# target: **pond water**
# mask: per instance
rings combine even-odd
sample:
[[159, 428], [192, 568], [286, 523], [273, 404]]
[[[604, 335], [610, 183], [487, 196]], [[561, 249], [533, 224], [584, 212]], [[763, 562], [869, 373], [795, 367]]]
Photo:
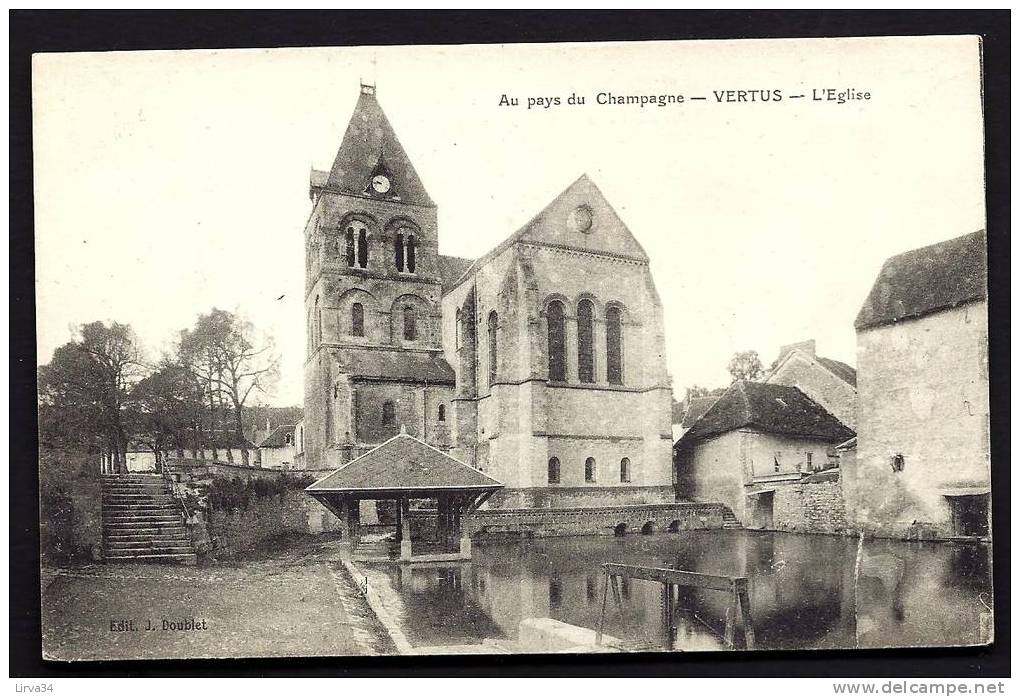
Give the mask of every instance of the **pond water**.
[[[603, 602], [604, 577], [600, 566], [606, 561], [747, 577], [757, 649], [792, 649], [981, 644], [981, 616], [992, 606], [990, 545], [866, 540], [858, 553], [858, 539], [842, 537], [734, 530], [715, 530], [620, 537], [577, 537], [475, 543], [471, 562], [417, 566], [382, 565], [370, 567], [369, 576], [388, 584], [399, 604], [395, 614], [410, 642], [416, 646], [482, 643], [485, 639], [514, 640], [522, 619], [546, 617], [597, 630]], [[732, 600], [727, 592], [681, 589], [679, 610], [668, 623], [662, 609], [661, 585], [633, 579], [622, 588], [620, 605], [606, 601], [605, 633], [637, 645], [668, 650], [723, 650], [731, 647], [722, 638]], [[738, 649], [744, 642], [739, 630], [734, 642]]]

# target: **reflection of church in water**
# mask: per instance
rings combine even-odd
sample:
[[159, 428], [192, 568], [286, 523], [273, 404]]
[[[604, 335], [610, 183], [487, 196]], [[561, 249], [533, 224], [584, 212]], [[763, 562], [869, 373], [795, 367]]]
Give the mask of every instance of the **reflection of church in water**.
[[579, 178], [519, 230], [477, 260], [440, 255], [437, 211], [377, 100], [374, 87], [364, 85], [330, 172], [311, 171], [310, 192], [314, 204], [305, 231], [307, 344], [303, 444], [306, 468], [336, 467], [404, 431], [495, 477], [507, 486], [489, 505], [511, 507], [571, 507], [672, 501], [671, 470], [670, 378], [665, 365], [662, 310], [643, 249], [587, 175]]

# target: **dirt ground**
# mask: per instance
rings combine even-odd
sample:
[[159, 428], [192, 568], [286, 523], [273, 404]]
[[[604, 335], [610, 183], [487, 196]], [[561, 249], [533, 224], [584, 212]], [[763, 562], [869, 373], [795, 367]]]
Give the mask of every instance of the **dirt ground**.
[[43, 569], [43, 657], [50, 660], [369, 655], [395, 652], [392, 644], [339, 562], [338, 539], [304, 536], [276, 540], [242, 557], [225, 562], [188, 566], [141, 564], [101, 564], [65, 569]]

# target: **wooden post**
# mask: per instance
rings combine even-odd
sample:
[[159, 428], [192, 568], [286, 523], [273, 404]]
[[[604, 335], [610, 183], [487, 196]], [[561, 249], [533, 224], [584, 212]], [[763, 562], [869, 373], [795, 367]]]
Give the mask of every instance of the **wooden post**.
[[751, 650], [755, 649], [755, 638], [748, 591], [748, 583], [746, 578], [739, 578], [734, 581], [735, 590], [741, 613], [741, 624], [745, 638], [746, 649]]
[[399, 500], [401, 526], [400, 557], [401, 561], [410, 561], [412, 556], [411, 541], [409, 500], [406, 496]]
[[604, 569], [605, 578], [603, 590], [601, 611], [598, 630], [596, 640], [596, 645], [601, 645], [603, 633], [606, 607], [610, 576], [607, 570]]
[[352, 498], [347, 498], [345, 502], [347, 513], [348, 534], [351, 550], [351, 554], [354, 554], [359, 543], [360, 531], [360, 502]]
[[738, 610], [738, 598], [735, 586], [731, 593], [731, 603], [727, 610], [724, 638], [726, 642], [730, 647], [734, 647], [736, 614]]

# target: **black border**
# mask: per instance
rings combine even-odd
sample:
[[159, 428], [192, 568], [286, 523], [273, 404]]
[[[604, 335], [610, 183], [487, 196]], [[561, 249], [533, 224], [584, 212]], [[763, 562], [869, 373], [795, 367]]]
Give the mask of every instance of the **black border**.
[[[944, 677], [996, 678], [1010, 675], [1009, 446], [1009, 279], [1009, 160], [1010, 14], [1009, 10], [958, 11], [579, 11], [483, 12], [479, 11], [347, 12], [307, 11], [10, 11], [10, 369], [10, 676], [18, 677], [131, 676], [535, 676]], [[983, 37], [990, 312], [990, 370], [994, 533], [995, 644], [989, 648], [741, 653], [676, 655], [427, 657], [152, 661], [69, 664], [41, 661], [35, 399], [35, 322], [31, 123], [31, 54], [37, 52], [197, 48], [659, 40], [664, 39], [877, 36], [976, 33]], [[937, 94], [928, 108], [938, 109]]]

